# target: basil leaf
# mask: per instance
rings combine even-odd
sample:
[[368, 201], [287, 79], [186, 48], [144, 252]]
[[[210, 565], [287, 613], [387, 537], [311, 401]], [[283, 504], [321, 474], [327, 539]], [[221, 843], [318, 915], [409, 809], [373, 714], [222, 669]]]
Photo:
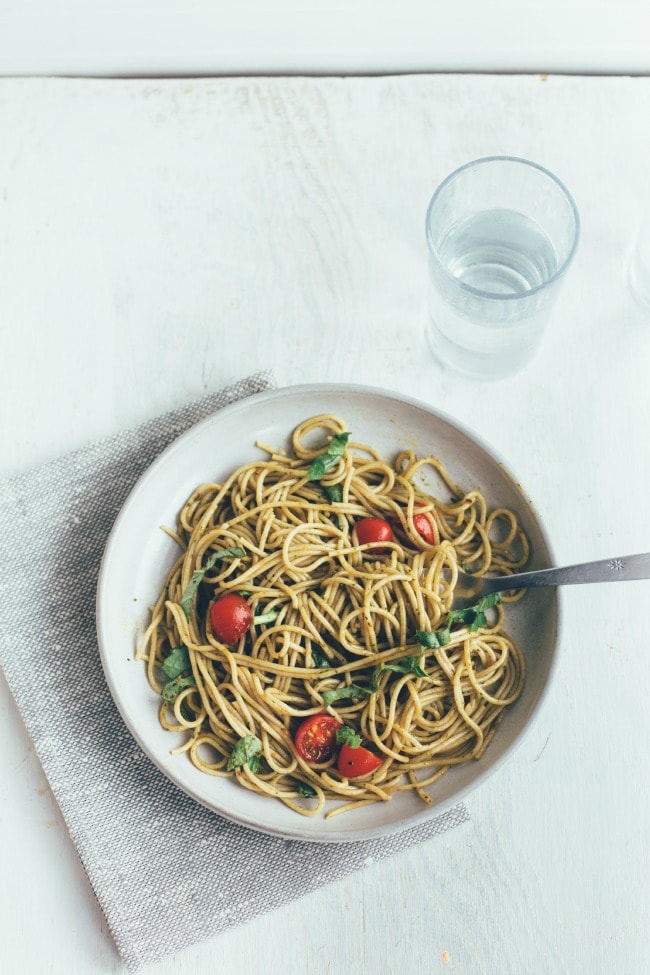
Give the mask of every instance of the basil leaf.
[[349, 685], [343, 685], [338, 688], [328, 691], [323, 692], [322, 696], [325, 707], [337, 700], [344, 699], [349, 699], [353, 701], [358, 701], [370, 696], [376, 689], [375, 685], [370, 689], [352, 683]]
[[472, 607], [460, 610], [454, 610], [449, 613], [446, 619], [446, 628], [448, 628], [455, 623], [460, 622], [466, 624], [471, 624], [475, 619], [477, 614], [475, 609]]
[[495, 592], [482, 597], [473, 607], [457, 610], [452, 610], [447, 616], [444, 628], [434, 631], [416, 631], [415, 636], [416, 641], [426, 648], [432, 648], [443, 647], [450, 642], [452, 625], [459, 622], [469, 626], [471, 632], [475, 632], [479, 629], [488, 625], [487, 617], [485, 611], [501, 602], [501, 593]]
[[501, 602], [501, 594], [497, 592], [488, 594], [480, 599], [474, 606], [458, 610], [452, 610], [448, 615], [446, 621], [446, 628], [449, 629], [452, 624], [456, 622], [461, 622], [465, 624], [469, 624], [472, 630], [476, 630], [481, 626], [485, 626], [487, 622], [485, 610], [488, 609]]
[[502, 596], [500, 592], [493, 592], [482, 597], [476, 605], [477, 612], [481, 612], [502, 602]]
[[313, 797], [317, 795], [316, 791], [313, 787], [306, 783], [302, 782], [297, 782], [297, 790], [302, 796], [307, 797]]
[[172, 680], [191, 669], [188, 649], [182, 645], [173, 649], [162, 663], [162, 669], [170, 680]]
[[258, 738], [253, 735], [246, 735], [238, 740], [233, 749], [227, 764], [227, 770], [230, 771], [247, 766], [254, 773], [259, 770], [260, 762], [259, 755], [262, 749], [262, 745]]
[[487, 626], [487, 617], [485, 613], [481, 612], [477, 612], [474, 619], [470, 622], [470, 631], [474, 632], [483, 627]]
[[195, 681], [193, 675], [180, 675], [169, 681], [163, 687], [161, 693], [162, 698], [169, 703], [173, 702], [182, 689], [191, 686], [195, 686]]
[[445, 646], [450, 642], [450, 633], [448, 629], [435, 631], [416, 631], [415, 636], [416, 641], [422, 646], [426, 648], [433, 649]]
[[383, 663], [374, 668], [372, 678], [372, 682], [374, 686], [378, 686], [379, 679], [384, 668]]
[[321, 480], [325, 473], [337, 465], [344, 453], [350, 434], [349, 432], [343, 432], [332, 437], [326, 451], [313, 460], [307, 474], [307, 480], [312, 481], [316, 481]]
[[342, 744], [346, 744], [353, 748], [358, 748], [361, 744], [361, 736], [356, 733], [351, 727], [344, 725], [337, 730], [336, 737], [337, 743]]
[[232, 548], [219, 550], [213, 553], [208, 559], [203, 568], [196, 570], [193, 574], [181, 598], [180, 605], [184, 612], [187, 619], [189, 619], [194, 598], [200, 584], [203, 580], [205, 576], [214, 566], [218, 561], [233, 558], [244, 557], [246, 553], [244, 549], [240, 547], [234, 547]]
[[338, 503], [343, 501], [343, 495], [342, 486], [339, 482], [334, 484], [322, 484], [321, 486], [332, 503]]
[[331, 662], [322, 649], [316, 646], [311, 646], [311, 652], [312, 660], [315, 667], [322, 668], [328, 668], [332, 666]]
[[421, 677], [428, 677], [427, 673], [422, 667], [420, 662], [421, 657], [410, 656], [399, 660], [382, 664], [380, 669], [385, 669], [391, 671], [404, 674], [413, 673]]
[[453, 612], [448, 615], [446, 622], [445, 632], [450, 635], [451, 628], [455, 623], [459, 623], [470, 626], [470, 631], [473, 631], [477, 615], [473, 608], [461, 611]]
[[252, 622], [255, 624], [265, 624], [274, 622], [277, 618], [279, 614], [279, 610], [271, 610], [269, 612], [254, 616]]

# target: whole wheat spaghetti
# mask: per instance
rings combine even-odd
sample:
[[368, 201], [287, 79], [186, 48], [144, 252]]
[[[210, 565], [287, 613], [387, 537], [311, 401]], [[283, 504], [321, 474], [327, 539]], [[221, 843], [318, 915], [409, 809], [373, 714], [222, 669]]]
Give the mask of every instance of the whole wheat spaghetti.
[[[262, 445], [266, 458], [240, 467], [223, 483], [199, 486], [184, 504], [172, 533], [183, 552], [167, 577], [138, 654], [146, 660], [149, 683], [161, 694], [160, 721], [167, 730], [185, 733], [176, 750], [208, 775], [236, 776], [241, 786], [280, 800], [303, 816], [319, 813], [329, 799], [328, 816], [411, 790], [430, 803], [427, 788], [450, 767], [482, 756], [506, 707], [518, 698], [524, 683], [524, 655], [503, 629], [503, 605], [479, 607], [460, 617], [449, 616], [459, 566], [476, 573], [517, 571], [528, 559], [528, 543], [513, 511], [489, 510], [482, 493], [455, 485], [438, 459], [404, 451], [390, 463], [368, 445], [355, 443], [341, 419], [327, 414], [304, 421], [293, 432], [289, 453]], [[330, 714], [338, 731], [328, 754], [319, 761], [307, 760], [296, 744], [296, 734], [307, 719]], [[216, 635], [213, 605], [225, 596], [247, 603], [253, 620], [234, 641]], [[376, 769], [360, 778], [339, 768], [341, 741], [371, 753]], [[361, 521], [390, 525], [388, 540], [361, 542]], [[434, 481], [436, 497], [424, 488]]]

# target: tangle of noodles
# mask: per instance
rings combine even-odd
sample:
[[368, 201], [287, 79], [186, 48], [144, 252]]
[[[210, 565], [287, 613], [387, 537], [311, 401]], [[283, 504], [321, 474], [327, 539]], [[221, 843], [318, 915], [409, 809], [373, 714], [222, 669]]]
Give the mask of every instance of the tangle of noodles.
[[[160, 721], [167, 730], [187, 733], [179, 748], [205, 774], [236, 776], [241, 786], [278, 799], [304, 816], [319, 813], [329, 799], [345, 800], [331, 807], [328, 815], [389, 798], [400, 790], [414, 790], [426, 802], [432, 801], [425, 790], [450, 767], [482, 756], [506, 707], [518, 698], [524, 683], [524, 655], [503, 630], [503, 605], [489, 611], [490, 621], [474, 632], [465, 624], [452, 626], [447, 645], [428, 649], [416, 641], [415, 632], [441, 630], [451, 607], [458, 565], [477, 573], [517, 571], [528, 559], [528, 542], [513, 513], [505, 509], [489, 511], [480, 491], [462, 492], [435, 457], [418, 458], [406, 450], [389, 465], [372, 447], [349, 441], [342, 456], [319, 482], [307, 479], [310, 465], [346, 427], [338, 417], [324, 414], [304, 421], [294, 430], [290, 454], [261, 445], [269, 458], [240, 467], [222, 485], [206, 484], [196, 489], [181, 510], [174, 536], [183, 552], [166, 579], [138, 654], [147, 661], [148, 681], [160, 693], [168, 679], [160, 666], [176, 647], [187, 648], [188, 669], [173, 700], [161, 700]], [[356, 780], [338, 773], [335, 757], [314, 767], [303, 760], [294, 747], [295, 728], [307, 717], [327, 711], [355, 730], [383, 762], [371, 775]], [[253, 626], [235, 645], [227, 646], [212, 634], [207, 608], [211, 600], [229, 591], [244, 592], [254, 614], [275, 619]], [[354, 522], [369, 516], [387, 519], [395, 526], [394, 539], [379, 556], [355, 541]], [[212, 553], [233, 547], [246, 554], [217, 561], [202, 579], [187, 615], [180, 602], [195, 572], [203, 568]], [[234, 746], [247, 735], [260, 742], [259, 761], [228, 771], [227, 766]], [[326, 708], [322, 694], [349, 684], [365, 689], [361, 699], [339, 697]], [[427, 515], [436, 529], [434, 543], [427, 544], [413, 525], [414, 512]], [[418, 485], [424, 473], [441, 485], [444, 499], [435, 498]], [[386, 666], [411, 657], [418, 662], [418, 669], [404, 673]], [[332, 501], [326, 489], [339, 484], [340, 500]]]

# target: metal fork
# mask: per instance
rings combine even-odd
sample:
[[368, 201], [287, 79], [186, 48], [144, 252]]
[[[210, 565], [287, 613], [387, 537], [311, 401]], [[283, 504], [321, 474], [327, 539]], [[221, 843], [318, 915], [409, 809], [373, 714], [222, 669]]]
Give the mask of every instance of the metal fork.
[[495, 577], [475, 576], [459, 570], [457, 583], [454, 592], [453, 609], [462, 609], [475, 604], [481, 597], [490, 593], [533, 587], [553, 587], [564, 585], [637, 580], [650, 578], [650, 552], [572, 565], [564, 567], [551, 568]]

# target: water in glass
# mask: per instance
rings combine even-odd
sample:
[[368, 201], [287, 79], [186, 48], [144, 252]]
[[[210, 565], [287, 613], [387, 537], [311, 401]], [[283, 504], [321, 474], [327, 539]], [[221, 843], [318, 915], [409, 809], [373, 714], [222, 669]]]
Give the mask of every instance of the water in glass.
[[488, 378], [511, 373], [531, 357], [541, 339], [549, 305], [547, 291], [539, 288], [552, 278], [558, 267], [557, 255], [551, 240], [544, 230], [532, 219], [514, 210], [500, 208], [480, 211], [465, 217], [451, 226], [438, 246], [439, 267], [432, 267], [432, 281], [429, 294], [430, 334], [433, 345], [448, 362], [467, 373]]

